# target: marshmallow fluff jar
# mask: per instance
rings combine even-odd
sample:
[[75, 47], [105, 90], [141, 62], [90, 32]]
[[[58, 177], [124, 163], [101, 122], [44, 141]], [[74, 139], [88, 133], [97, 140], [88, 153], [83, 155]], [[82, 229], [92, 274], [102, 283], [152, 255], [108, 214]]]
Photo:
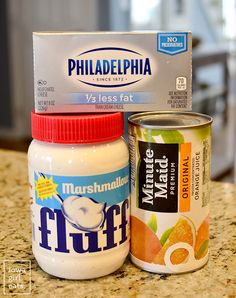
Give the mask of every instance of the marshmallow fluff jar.
[[33, 140], [29, 148], [28, 154], [32, 223], [32, 245], [33, 253], [40, 267], [49, 274], [62, 278], [73, 279], [86, 279], [95, 278], [109, 274], [121, 267], [129, 251], [129, 157], [127, 145], [122, 137], [123, 131], [123, 114], [119, 113], [54, 115], [40, 115], [32, 112], [32, 134]]

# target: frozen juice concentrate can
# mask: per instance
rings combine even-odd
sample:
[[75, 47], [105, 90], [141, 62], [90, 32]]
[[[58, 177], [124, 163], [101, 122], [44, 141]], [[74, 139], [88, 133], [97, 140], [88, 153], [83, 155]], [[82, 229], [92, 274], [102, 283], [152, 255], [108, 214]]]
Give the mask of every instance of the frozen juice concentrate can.
[[178, 273], [192, 271], [201, 267], [208, 261], [209, 219], [211, 140], [211, 128], [212, 118], [202, 114], [187, 112], [149, 112], [132, 115], [129, 119], [129, 139], [131, 166], [131, 259], [133, 263], [145, 270], [158, 273]]

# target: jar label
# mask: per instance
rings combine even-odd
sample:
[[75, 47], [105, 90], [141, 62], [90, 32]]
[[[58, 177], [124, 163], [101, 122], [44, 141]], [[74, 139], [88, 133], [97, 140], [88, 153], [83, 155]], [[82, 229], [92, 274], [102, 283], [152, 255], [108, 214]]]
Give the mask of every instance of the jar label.
[[111, 173], [89, 176], [65, 176], [51, 175], [47, 173], [33, 172], [31, 179], [31, 195], [33, 199], [32, 209], [33, 231], [33, 241], [35, 245], [49, 251], [61, 253], [80, 254], [87, 254], [100, 252], [115, 248], [129, 241], [129, 165], [119, 170]]

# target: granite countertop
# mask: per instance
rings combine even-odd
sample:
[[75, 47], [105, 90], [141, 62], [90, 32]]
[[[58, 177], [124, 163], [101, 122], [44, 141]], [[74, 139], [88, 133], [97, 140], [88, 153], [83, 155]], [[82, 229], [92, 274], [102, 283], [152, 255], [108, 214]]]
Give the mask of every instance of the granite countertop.
[[235, 216], [236, 194], [236, 185], [212, 182], [211, 205], [210, 259], [207, 265], [202, 269], [192, 273], [177, 275], [161, 275], [149, 273], [138, 269], [127, 260], [120, 270], [109, 276], [94, 280], [80, 281], [65, 280], [50, 276], [39, 268], [31, 252], [31, 224], [30, 219], [27, 174], [27, 158], [25, 153], [0, 150], [0, 233], [0, 253], [3, 276], [0, 281], [1, 288], [0, 297], [19, 297], [16, 293], [22, 293], [23, 289], [12, 289], [11, 294], [8, 287], [10, 275], [15, 275], [14, 268], [20, 265], [29, 266], [26, 260], [31, 260], [31, 291], [29, 287], [29, 270], [21, 271], [18, 275], [18, 283], [26, 287], [33, 297], [110, 297], [201, 297], [236, 297], [236, 260], [235, 256], [236, 248], [236, 220]]

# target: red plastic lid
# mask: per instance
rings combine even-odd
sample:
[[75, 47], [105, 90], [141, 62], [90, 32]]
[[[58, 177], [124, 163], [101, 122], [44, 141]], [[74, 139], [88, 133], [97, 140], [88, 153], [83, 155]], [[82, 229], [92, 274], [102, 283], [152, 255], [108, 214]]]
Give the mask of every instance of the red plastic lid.
[[59, 114], [37, 114], [33, 112], [31, 113], [32, 127], [32, 137], [37, 140], [54, 143], [66, 143], [70, 144], [77, 143], [94, 143], [112, 140], [119, 138], [123, 133], [124, 128], [123, 119], [123, 114], [119, 112], [111, 113], [87, 114], [69, 114], [65, 115]]

